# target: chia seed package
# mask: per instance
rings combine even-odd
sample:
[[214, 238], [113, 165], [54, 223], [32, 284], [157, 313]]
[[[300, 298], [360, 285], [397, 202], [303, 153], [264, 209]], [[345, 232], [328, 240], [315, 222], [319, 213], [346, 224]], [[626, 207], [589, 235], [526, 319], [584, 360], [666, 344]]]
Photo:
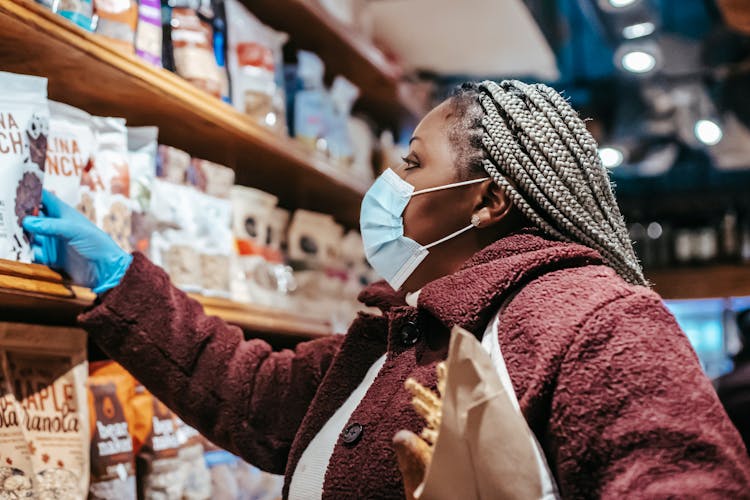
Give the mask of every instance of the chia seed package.
[[0, 72], [0, 258], [31, 263], [32, 255], [29, 238], [22, 229], [22, 219], [28, 215], [37, 215], [41, 201], [49, 123], [49, 112], [47, 100], [47, 78]]

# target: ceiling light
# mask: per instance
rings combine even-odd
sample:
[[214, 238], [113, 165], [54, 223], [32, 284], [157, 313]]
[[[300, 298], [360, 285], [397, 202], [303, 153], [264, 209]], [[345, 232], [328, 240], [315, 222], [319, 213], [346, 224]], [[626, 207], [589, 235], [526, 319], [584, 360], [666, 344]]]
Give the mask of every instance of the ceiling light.
[[651, 53], [641, 50], [632, 50], [630, 51], [624, 52], [620, 59], [623, 69], [632, 73], [643, 74], [650, 72], [656, 67], [656, 57]]
[[653, 239], [657, 239], [661, 237], [663, 233], [663, 229], [661, 225], [657, 222], [651, 222], [647, 227], [647, 234], [649, 238]]
[[630, 40], [647, 36], [651, 34], [655, 31], [655, 27], [654, 23], [650, 22], [644, 22], [627, 26], [623, 28], [622, 33], [623, 37]]
[[608, 2], [612, 7], [617, 8], [624, 8], [629, 6], [637, 2], [639, 0], [608, 0]]
[[622, 151], [616, 148], [610, 147], [603, 147], [598, 150], [598, 152], [603, 166], [607, 168], [615, 168], [621, 165], [624, 160], [624, 156]]
[[701, 119], [696, 122], [694, 128], [694, 132], [697, 139], [704, 144], [710, 146], [717, 144], [722, 140], [723, 132], [720, 126], [714, 121], [707, 119]]

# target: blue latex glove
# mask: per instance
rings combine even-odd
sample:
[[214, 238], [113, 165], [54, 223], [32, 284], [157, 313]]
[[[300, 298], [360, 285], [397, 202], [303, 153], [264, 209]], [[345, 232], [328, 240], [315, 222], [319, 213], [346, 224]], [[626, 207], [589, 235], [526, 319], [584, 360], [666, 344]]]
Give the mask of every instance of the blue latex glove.
[[62, 201], [53, 194], [44, 189], [42, 199], [45, 216], [36, 217], [28, 215], [23, 221], [23, 228], [33, 236], [34, 260], [41, 264], [66, 271], [76, 284], [92, 288], [95, 293], [100, 294], [118, 285], [132, 261], [132, 256], [123, 250], [106, 234], [75, 209]]

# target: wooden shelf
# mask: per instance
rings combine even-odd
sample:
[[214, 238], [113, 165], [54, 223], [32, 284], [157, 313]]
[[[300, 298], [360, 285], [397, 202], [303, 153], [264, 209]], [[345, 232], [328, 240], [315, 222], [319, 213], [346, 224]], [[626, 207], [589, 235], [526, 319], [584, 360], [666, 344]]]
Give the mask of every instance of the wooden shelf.
[[307, 208], [333, 214], [339, 221], [351, 226], [357, 226], [359, 203], [368, 185], [336, 168], [323, 157], [290, 139], [277, 137], [228, 105], [196, 88], [175, 74], [151, 66], [136, 57], [119, 53], [98, 36], [88, 33], [30, 0], [3, 0], [0, 5], [0, 70], [48, 77], [50, 98], [76, 106], [97, 115], [126, 117], [129, 125], [157, 125], [160, 129], [160, 142], [186, 150], [192, 155], [227, 165], [236, 170], [238, 183], [260, 188], [279, 196], [281, 204], [288, 207]]
[[243, 0], [247, 7], [262, 21], [277, 29], [290, 34], [290, 42], [295, 47], [315, 52], [324, 61], [329, 78], [341, 73], [359, 87], [361, 92], [358, 107], [374, 117], [378, 122], [396, 126], [405, 120], [415, 122], [427, 113], [427, 100], [413, 87], [402, 79], [402, 68], [388, 60], [384, 53], [362, 34], [335, 18], [324, 9], [317, 0]]
[[[16, 321], [63, 326], [74, 326], [78, 314], [93, 303], [95, 296], [90, 290], [68, 285], [62, 276], [46, 267], [35, 264], [24, 264], [0, 259], [0, 321]], [[193, 295], [202, 304], [207, 314], [218, 316], [230, 323], [238, 326], [247, 332], [267, 339], [275, 345], [286, 346], [299, 341], [323, 337], [333, 334], [331, 325], [323, 321], [270, 308], [237, 303], [229, 300]]]
[[654, 289], [665, 299], [688, 299], [711, 298], [738, 296], [750, 296], [750, 265], [716, 265], [703, 267], [667, 269], [647, 271], [647, 277], [654, 285]]

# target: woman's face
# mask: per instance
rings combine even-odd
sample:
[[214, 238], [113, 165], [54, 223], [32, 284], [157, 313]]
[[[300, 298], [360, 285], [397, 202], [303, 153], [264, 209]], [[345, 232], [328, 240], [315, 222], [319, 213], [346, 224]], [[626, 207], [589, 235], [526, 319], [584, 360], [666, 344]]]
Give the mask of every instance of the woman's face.
[[[404, 159], [404, 163], [395, 170], [404, 179], [418, 190], [440, 186], [460, 181], [459, 170], [449, 136], [452, 107], [447, 100], [431, 111], [418, 125], [411, 140], [409, 152]], [[471, 217], [481, 197], [482, 183], [417, 195], [411, 198], [403, 214], [405, 235], [423, 245], [432, 243], [470, 224]], [[440, 271], [460, 237], [430, 249], [430, 254], [405, 283], [403, 288], [407, 291], [413, 291], [441, 275]]]

